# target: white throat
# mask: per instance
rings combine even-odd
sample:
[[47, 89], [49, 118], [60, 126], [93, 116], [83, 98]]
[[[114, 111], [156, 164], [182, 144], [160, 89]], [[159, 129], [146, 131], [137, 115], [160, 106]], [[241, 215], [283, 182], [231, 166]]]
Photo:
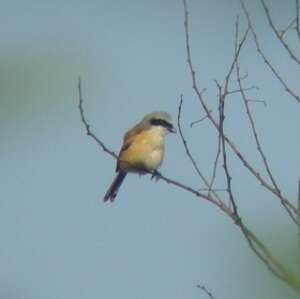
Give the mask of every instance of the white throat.
[[158, 136], [156, 137], [160, 137], [162, 138], [166, 136], [169, 132], [165, 127], [161, 126], [151, 126], [150, 130], [152, 131], [150, 132], [154, 134]]

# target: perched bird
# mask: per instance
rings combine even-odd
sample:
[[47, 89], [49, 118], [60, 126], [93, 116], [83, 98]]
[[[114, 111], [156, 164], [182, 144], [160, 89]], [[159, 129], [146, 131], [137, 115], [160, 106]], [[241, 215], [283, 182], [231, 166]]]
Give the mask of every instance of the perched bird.
[[164, 154], [164, 143], [165, 137], [169, 132], [176, 133], [176, 130], [173, 125], [171, 116], [165, 112], [153, 112], [148, 114], [136, 125], [132, 128], [124, 135], [123, 142], [118, 158], [116, 169], [117, 174], [110, 187], [104, 197], [104, 202], [109, 200], [113, 202], [122, 183], [128, 172], [129, 173], [133, 173], [142, 174], [151, 173], [155, 174], [160, 166], [162, 162]]

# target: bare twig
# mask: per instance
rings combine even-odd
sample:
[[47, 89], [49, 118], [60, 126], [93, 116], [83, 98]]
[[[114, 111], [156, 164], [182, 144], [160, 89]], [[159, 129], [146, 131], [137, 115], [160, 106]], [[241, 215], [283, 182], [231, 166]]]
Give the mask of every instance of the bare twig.
[[[215, 128], [219, 131], [219, 125], [212, 115], [204, 100], [203, 96], [200, 91], [197, 85], [196, 77], [196, 73], [193, 66], [191, 53], [189, 32], [188, 13], [186, 0], [183, 0], [184, 12], [184, 20], [185, 36], [187, 56], [187, 60], [189, 68], [191, 73], [192, 81], [192, 86], [202, 107], [204, 110], [208, 118]], [[285, 198], [282, 194], [277, 192], [253, 167], [246, 159], [242, 154], [234, 143], [224, 134], [224, 139], [235, 154], [242, 163], [248, 170], [260, 183], [264, 187], [268, 190], [280, 200], [284, 202], [289, 208], [293, 213], [297, 214], [298, 212], [297, 208], [292, 205], [287, 198]]]
[[[233, 213], [234, 213], [238, 222], [241, 222], [241, 219], [238, 213], [237, 206], [233, 194], [231, 182], [232, 178], [229, 172], [229, 167], [227, 161], [226, 144], [224, 132], [225, 108], [225, 100], [227, 95], [229, 95], [229, 90], [228, 92], [230, 78], [237, 60], [240, 54], [242, 48], [246, 40], [249, 30], [249, 25], [246, 30], [240, 43], [238, 45], [237, 33], [236, 38], [235, 51], [234, 58], [225, 79], [224, 87], [224, 91], [222, 93], [222, 88], [220, 84], [216, 81], [217, 86], [219, 91], [219, 141], [222, 149], [223, 161], [223, 168], [224, 168], [227, 185], [227, 190], [229, 197], [229, 199], [233, 209]], [[236, 21], [238, 24], [238, 16]], [[218, 157], [217, 153], [216, 162]], [[217, 152], [219, 154], [219, 148]]]
[[[242, 82], [240, 76], [240, 72], [239, 61], [237, 58], [236, 63], [236, 72], [238, 85], [240, 89], [240, 93], [243, 100], [246, 111], [247, 116], [250, 123], [252, 132], [256, 145], [257, 149], [262, 160], [267, 173], [273, 185], [275, 190], [280, 194], [281, 194], [281, 189], [280, 191], [279, 187], [276, 182], [271, 170], [265, 154], [260, 143], [260, 142], [253, 117], [248, 103], [249, 101], [246, 97], [245, 90], [243, 89]], [[281, 201], [281, 203], [292, 219], [295, 223], [299, 223], [297, 217], [290, 211], [289, 207], [286, 203]], [[237, 48], [238, 29], [238, 22], [237, 20], [236, 27], [236, 45], [235, 47], [237, 51]]]
[[[224, 118], [224, 109], [221, 107], [220, 113], [221, 117], [219, 124], [212, 116], [197, 85], [196, 74], [192, 62], [190, 45], [188, 21], [188, 12], [186, 0], [182, 0], [184, 8], [184, 23], [186, 44], [187, 58], [188, 65], [191, 73], [193, 88], [202, 107], [206, 113], [208, 118], [217, 130], [220, 135], [220, 129], [221, 131], [221, 141], [226, 142], [243, 164], [256, 178], [261, 184], [263, 186], [272, 193], [289, 207], [289, 212], [297, 214], [297, 209], [285, 198], [282, 195], [279, 191], [264, 180], [261, 176], [248, 162], [229, 138], [224, 133], [220, 128]], [[239, 217], [236, 210], [236, 213], [233, 212], [228, 215], [241, 230], [244, 236], [247, 240], [250, 247], [256, 255], [274, 275], [284, 281], [292, 288], [299, 292], [300, 292], [300, 285], [295, 278], [269, 251], [262, 243], [244, 224]], [[225, 87], [223, 93], [221, 86], [217, 83], [219, 90], [220, 106], [222, 106], [227, 89], [226, 86], [232, 71], [231, 67], [225, 81]], [[227, 185], [231, 185], [228, 182], [228, 177], [230, 178], [230, 174], [227, 174]], [[251, 28], [248, 22], [248, 29]], [[235, 57], [234, 63], [235, 65], [236, 58]]]
[[216, 178], [217, 170], [218, 163], [221, 151], [221, 137], [219, 133], [218, 136], [218, 140], [216, 156], [214, 162], [212, 175], [210, 183], [209, 189], [212, 189], [214, 182]]
[[299, 0], [296, 0], [296, 30], [299, 41], [300, 41], [300, 33], [299, 18]]
[[247, 103], [263, 103], [266, 108], [267, 106], [267, 102], [264, 100], [258, 100], [250, 99], [246, 99]]
[[292, 29], [295, 29], [294, 25], [296, 22], [296, 18], [294, 19], [283, 29], [278, 29], [278, 33], [279, 33], [281, 38], [283, 38], [286, 32], [287, 32]]
[[221, 204], [209, 195], [204, 194], [200, 192], [195, 189], [184, 184], [175, 180], [171, 179], [160, 173], [159, 174], [159, 179], [161, 179], [166, 182], [166, 183], [171, 184], [181, 189], [189, 192], [193, 194], [197, 197], [204, 199], [220, 207], [223, 212], [228, 213], [228, 211], [225, 206]]
[[[198, 120], [196, 121], [191, 122], [190, 124], [190, 128], [192, 128], [194, 125], [199, 123], [206, 119], [207, 119], [207, 115], [204, 116]], [[212, 112], [212, 110], [209, 111]]]
[[208, 118], [210, 119], [214, 126], [218, 128], [218, 124], [211, 114], [211, 110], [207, 106], [203, 98], [203, 94], [202, 93], [199, 89], [196, 82], [196, 74], [194, 69], [193, 66], [191, 58], [191, 52], [189, 38], [189, 32], [188, 13], [186, 0], [183, 0], [184, 12], [185, 16], [184, 15], [184, 20], [185, 36], [186, 42], [187, 60], [192, 76], [192, 80], [193, 88], [197, 96], [200, 101], [203, 108]]
[[282, 85], [286, 91], [287, 92], [299, 103], [300, 103], [300, 97], [294, 92], [291, 89], [279, 74], [275, 69], [271, 63], [262, 50], [260, 45], [258, 41], [257, 35], [252, 24], [252, 22], [248, 11], [243, 1], [241, 0], [241, 2], [242, 8], [246, 16], [248, 23], [249, 26], [254, 39], [257, 51], [265, 63], [274, 75]]
[[[235, 89], [237, 90], [232, 90], [227, 92], [227, 95], [235, 94], [236, 93], [240, 93], [241, 90], [239, 89]], [[252, 87], [244, 88], [244, 91], [249, 91], [254, 89], [258, 90], [259, 88], [256, 86], [250, 86]]]
[[197, 285], [197, 288], [201, 289], [210, 299], [215, 299], [215, 298], [209, 290], [208, 292], [208, 289], [203, 285]]
[[[257, 149], [263, 161], [266, 170], [276, 191], [281, 194], [281, 192], [276, 182], [270, 169], [270, 167], [267, 161], [266, 155], [264, 153], [260, 143], [254, 120], [252, 116], [251, 111], [249, 107], [248, 101], [245, 94], [245, 90], [242, 85], [242, 80], [241, 82], [240, 73], [239, 60], [237, 57], [236, 62], [236, 70], [237, 80], [240, 92], [241, 95], [244, 103], [249, 122], [250, 122], [253, 135], [256, 143]], [[237, 19], [236, 26], [236, 45], [235, 47], [237, 52], [237, 43], [239, 27], [238, 21]]]
[[282, 45], [286, 50], [292, 59], [298, 64], [300, 64], [300, 61], [295, 55], [292, 51], [289, 46], [284, 40], [275, 26], [268, 8], [264, 0], [261, 0], [261, 1], [270, 26], [278, 39]]
[[[249, 32], [250, 28], [249, 26], [248, 26], [245, 32], [241, 41], [237, 46], [235, 53], [234, 58], [230, 67], [229, 72], [228, 72], [225, 80], [224, 89], [224, 93], [223, 97], [227, 96], [228, 92], [229, 81], [232, 73], [233, 72], [236, 61], [238, 58], [240, 54], [240, 52], [245, 42]], [[238, 16], [237, 19], [238, 21]]]
[[224, 131], [225, 109], [225, 97], [222, 93], [221, 87], [222, 86], [218, 85], [219, 91], [219, 119], [220, 128], [219, 133], [221, 144], [223, 159], [223, 166], [227, 183], [227, 190], [229, 197], [230, 202], [232, 206], [234, 215], [236, 216], [236, 219], [238, 226], [241, 221], [241, 219], [238, 213], [237, 206], [233, 195], [231, 183], [232, 178], [229, 172], [229, 170], [227, 160], [226, 147], [224, 135]]
[[81, 84], [81, 79], [79, 76], [78, 83], [79, 101], [78, 107], [80, 112], [81, 120], [84, 125], [86, 132], [88, 136], [92, 137], [97, 144], [101, 147], [103, 151], [107, 153], [114, 158], [117, 159], [117, 155], [112, 151], [108, 149], [102, 141], [91, 131], [90, 126], [86, 120], [83, 107], [83, 100]]
[[[196, 162], [190, 151], [189, 147], [185, 138], [183, 132], [181, 125], [181, 113], [183, 101], [183, 97], [181, 94], [178, 110], [177, 124], [179, 132], [180, 137], [186, 152], [186, 153], [192, 164], [194, 169], [205, 185], [205, 186], [209, 188], [210, 186], [209, 182], [207, 180], [200, 170], [197, 163]], [[212, 190], [210, 190], [214, 196], [214, 197], [220, 201], [220, 199], [216, 193]]]

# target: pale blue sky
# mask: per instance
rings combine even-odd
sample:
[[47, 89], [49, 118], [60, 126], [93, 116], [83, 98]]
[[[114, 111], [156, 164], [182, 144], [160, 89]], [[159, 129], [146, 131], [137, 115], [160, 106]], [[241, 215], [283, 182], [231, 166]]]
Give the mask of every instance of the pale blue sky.
[[[294, 293], [274, 278], [252, 253], [237, 228], [213, 206], [162, 182], [155, 183], [147, 177], [128, 176], [114, 204], [104, 204], [101, 200], [114, 175], [115, 161], [99, 149], [95, 143], [85, 135], [78, 111], [77, 77], [81, 74], [86, 115], [95, 133], [114, 151], [118, 151], [123, 133], [151, 110], [164, 110], [176, 117], [180, 94], [184, 94], [183, 126], [192, 150], [204, 174], [210, 175], [215, 152], [215, 132], [205, 123], [190, 129], [189, 122], [204, 116], [190, 86], [191, 81], [186, 62], [182, 1], [64, 1], [1, 1], [0, 98], [1, 143], [0, 200], [0, 299], [128, 298], [132, 299], [207, 298], [195, 285], [204, 284], [218, 298], [229, 299], [276, 298], [293, 298]], [[249, 40], [240, 60], [243, 70], [249, 72], [248, 86], [257, 85], [261, 89], [250, 92], [249, 96], [267, 101], [267, 108], [253, 104], [253, 112], [275, 176], [288, 198], [295, 199], [300, 164], [298, 130], [300, 124], [299, 105], [290, 98], [267, 70]], [[217, 93], [213, 79], [223, 80], [233, 57], [235, 16], [239, 13], [244, 23], [239, 1], [189, 0], [191, 42], [200, 88], [207, 87], [206, 98], [213, 106]], [[243, 219], [273, 251], [291, 265], [295, 264], [296, 232], [275, 198], [258, 187], [254, 179], [232, 158], [231, 165], [234, 189]], [[265, 50], [299, 93], [297, 70], [280, 46], [275, 46], [275, 40], [265, 21], [259, 1], [246, 1]], [[226, 129], [251, 162], [261, 168], [240, 98], [232, 97], [228, 107]], [[184, 152], [179, 136], [168, 136], [165, 159], [161, 171], [166, 175], [195, 187], [202, 187]], [[269, 1], [277, 21], [285, 26], [294, 8], [294, 1]]]

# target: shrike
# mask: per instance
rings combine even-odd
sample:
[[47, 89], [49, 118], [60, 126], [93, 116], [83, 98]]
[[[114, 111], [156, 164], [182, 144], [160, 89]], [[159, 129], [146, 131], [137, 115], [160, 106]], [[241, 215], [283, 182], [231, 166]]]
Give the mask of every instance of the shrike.
[[136, 125], [132, 128], [124, 135], [123, 142], [118, 158], [116, 169], [117, 174], [110, 187], [104, 197], [104, 202], [109, 200], [113, 202], [122, 183], [128, 172], [129, 173], [145, 174], [148, 173], [155, 173], [160, 166], [162, 162], [164, 154], [164, 143], [165, 137], [169, 132], [176, 133], [176, 131], [173, 125], [171, 116], [165, 112], [153, 112], [148, 114]]

